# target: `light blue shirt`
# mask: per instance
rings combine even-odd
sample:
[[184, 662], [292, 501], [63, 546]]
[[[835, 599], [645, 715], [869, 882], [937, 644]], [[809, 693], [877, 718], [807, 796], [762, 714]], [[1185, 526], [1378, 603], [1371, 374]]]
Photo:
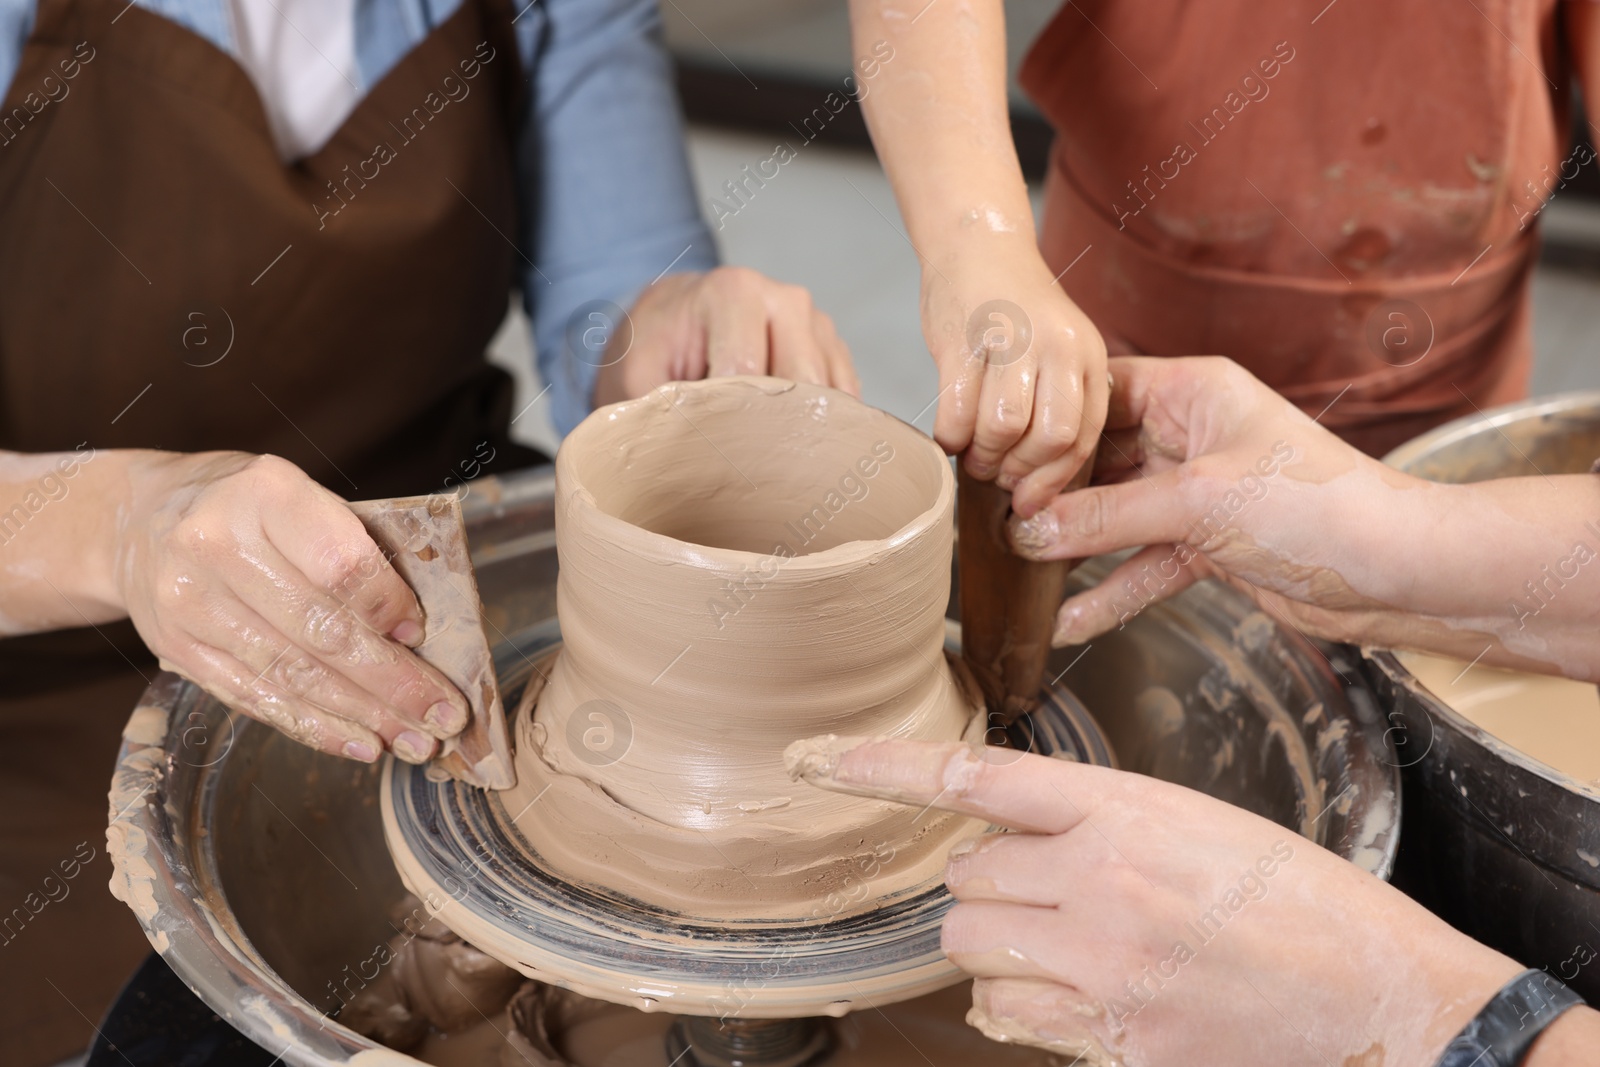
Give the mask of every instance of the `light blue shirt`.
[[[666, 271], [706, 270], [716, 265], [716, 249], [695, 200], [656, 0], [514, 0], [519, 12], [514, 27], [531, 97], [515, 150], [521, 210], [519, 247], [533, 265], [521, 259], [523, 298], [532, 322], [540, 372], [549, 390], [554, 428], [564, 436], [588, 413], [598, 356], [582, 347], [603, 339], [608, 322], [578, 314], [595, 300], [627, 308], [640, 290]], [[356, 57], [363, 94], [461, 4], [461, 0], [356, 0]], [[237, 54], [227, 0], [135, 0], [139, 5], [184, 26], [230, 54]], [[0, 0], [0, 83], [9, 88], [33, 24], [37, 0]]]

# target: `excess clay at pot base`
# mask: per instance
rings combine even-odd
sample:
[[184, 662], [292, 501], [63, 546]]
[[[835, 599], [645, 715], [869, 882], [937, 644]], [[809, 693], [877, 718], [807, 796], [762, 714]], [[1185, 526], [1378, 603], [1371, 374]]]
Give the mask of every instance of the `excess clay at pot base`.
[[[999, 1044], [967, 1021], [972, 1002], [970, 981], [931, 994], [832, 1022], [835, 1047], [820, 1067], [1045, 1067], [1069, 1067], [1073, 1058], [1016, 1043]], [[432, 1034], [409, 1055], [436, 1067], [671, 1067], [664, 1039], [672, 1018], [615, 1005], [596, 1003], [586, 1011], [548, 1026], [553, 1059], [535, 1044], [530, 1046], [513, 1027], [512, 1008], [450, 1035]], [[1085, 1057], [1078, 1067], [1109, 1067], [1117, 1061]]]

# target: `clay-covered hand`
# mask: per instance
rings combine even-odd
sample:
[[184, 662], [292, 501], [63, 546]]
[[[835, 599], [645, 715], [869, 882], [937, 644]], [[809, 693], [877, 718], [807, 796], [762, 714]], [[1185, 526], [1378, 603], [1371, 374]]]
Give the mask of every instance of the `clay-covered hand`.
[[641, 293], [624, 323], [607, 337], [593, 398], [596, 407], [640, 396], [667, 382], [730, 375], [770, 375], [800, 382], [827, 385], [859, 396], [860, 386], [848, 351], [829, 316], [815, 307], [807, 289], [782, 283], [747, 268], [724, 267], [705, 273], [679, 273], [662, 278]]
[[[1215, 357], [1172, 359], [1118, 357], [1108, 363], [1115, 382], [1094, 478], [1100, 484], [1064, 495], [1028, 521], [1013, 520], [1010, 537], [1020, 554], [1041, 559], [1076, 558], [1145, 545], [1097, 586], [1066, 600], [1053, 638], [1057, 646], [1087, 642], [1206, 576], [1217, 576], [1248, 592], [1275, 619], [1324, 638], [1412, 648], [1577, 677], [1600, 675], [1600, 567], [1584, 565], [1594, 557], [1595, 534], [1584, 526], [1600, 506], [1600, 479], [1585, 475], [1518, 478], [1449, 486], [1411, 477], [1354, 450], [1233, 362]], [[1549, 591], [1532, 599], [1529, 582]]]
[[821, 787], [969, 814], [1019, 832], [989, 834], [953, 853], [945, 877], [958, 902], [943, 922], [943, 946], [952, 961], [977, 977], [971, 1021], [993, 1037], [1034, 1044], [1099, 1067], [1183, 1067], [1190, 1064], [1432, 1064], [1449, 1040], [1521, 966], [1460, 934], [1389, 885], [1281, 826], [1195, 791], [1131, 773], [958, 743], [822, 738], [806, 743], [813, 755], [795, 770]]
[[120, 601], [163, 666], [193, 681], [227, 704], [321, 751], [372, 762], [385, 747], [408, 761], [423, 762], [468, 722], [468, 705], [459, 691], [409, 649], [423, 639], [422, 613], [416, 598], [344, 503], [284, 459], [235, 453], [147, 454], [129, 470], [129, 505], [117, 531], [115, 573]]
[[1022, 232], [989, 232], [963, 237], [950, 254], [924, 265], [921, 302], [924, 337], [939, 370], [940, 391], [933, 436], [950, 454], [963, 454], [968, 473], [1013, 492], [1013, 509], [1029, 517], [1056, 497], [1094, 451], [1107, 407], [1106, 346], [1097, 329], [1056, 284], [1034, 244], [1030, 219], [1018, 224]]

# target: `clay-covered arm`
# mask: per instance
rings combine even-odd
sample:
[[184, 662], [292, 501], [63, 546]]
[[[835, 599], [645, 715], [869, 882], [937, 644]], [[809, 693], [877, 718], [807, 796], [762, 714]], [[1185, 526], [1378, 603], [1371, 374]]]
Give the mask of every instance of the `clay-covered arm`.
[[0, 549], [7, 565], [0, 567], [0, 633], [11, 635], [87, 625], [125, 617], [113, 582], [117, 516], [127, 497], [126, 486], [130, 462], [144, 453], [96, 451], [85, 443], [75, 452], [40, 454], [0, 452]]
[[1273, 618], [1329, 639], [1444, 653], [1467, 660], [1600, 681], [1600, 475], [1582, 474], [1509, 478], [1467, 485], [1442, 485], [1402, 474], [1344, 444], [1237, 365], [1220, 358], [1157, 359], [1121, 358], [1110, 361], [1116, 381], [1096, 479], [1107, 483], [1062, 497], [1047, 510], [1012, 527], [1017, 550], [1037, 558], [1072, 558], [1145, 545], [1098, 586], [1066, 601], [1057, 620], [1056, 644], [1077, 644], [1123, 624], [1147, 606], [1207, 576], [1218, 576], [1250, 592]]
[[343, 501], [282, 458], [225, 452], [183, 454], [133, 450], [96, 450], [86, 445], [75, 452], [49, 455], [0, 454], [0, 631], [15, 634], [91, 625], [131, 616], [142, 638], [167, 668], [189, 677], [226, 703], [324, 751], [371, 762], [386, 748], [420, 763], [468, 722], [466, 698], [410, 650], [425, 634], [418, 602]]
[[[792, 745], [791, 773], [823, 788], [972, 815], [1017, 832], [988, 834], [951, 855], [945, 881], [958, 902], [943, 921], [942, 946], [953, 962], [975, 976], [971, 1022], [992, 1037], [1039, 1046], [1079, 1063], [1177, 1067], [1189, 1064], [1377, 1064], [1433, 1067], [1446, 1045], [1523, 965], [1466, 937], [1378, 878], [1270, 821], [1193, 790], [1132, 773], [997, 749], [975, 751], [967, 745], [829, 737]], [[1569, 1009], [1540, 1036], [1526, 1065], [1568, 1067], [1592, 1061], [1600, 1013], [1581, 1006]]]
[[921, 309], [924, 337], [939, 369], [941, 390], [933, 435], [951, 453], [965, 452], [969, 472], [1013, 491], [1018, 513], [1031, 514], [1058, 493], [1094, 447], [1105, 409], [1104, 343], [1091, 323], [1057, 286], [1037, 247], [1032, 213], [1009, 127], [1003, 12], [1001, 0], [851, 0], [852, 32], [865, 116], [923, 269]]

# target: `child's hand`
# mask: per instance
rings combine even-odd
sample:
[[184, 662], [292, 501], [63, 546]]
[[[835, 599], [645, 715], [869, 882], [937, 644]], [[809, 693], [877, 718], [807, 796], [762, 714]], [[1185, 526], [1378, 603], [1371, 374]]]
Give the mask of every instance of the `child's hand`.
[[964, 453], [968, 473], [1013, 492], [1014, 511], [1029, 517], [1056, 497], [1095, 450], [1107, 403], [1106, 347], [1097, 330], [1055, 283], [1030, 234], [984, 232], [963, 238], [953, 253], [924, 266], [921, 301], [924, 337], [939, 369], [941, 391], [933, 435], [949, 454]]

